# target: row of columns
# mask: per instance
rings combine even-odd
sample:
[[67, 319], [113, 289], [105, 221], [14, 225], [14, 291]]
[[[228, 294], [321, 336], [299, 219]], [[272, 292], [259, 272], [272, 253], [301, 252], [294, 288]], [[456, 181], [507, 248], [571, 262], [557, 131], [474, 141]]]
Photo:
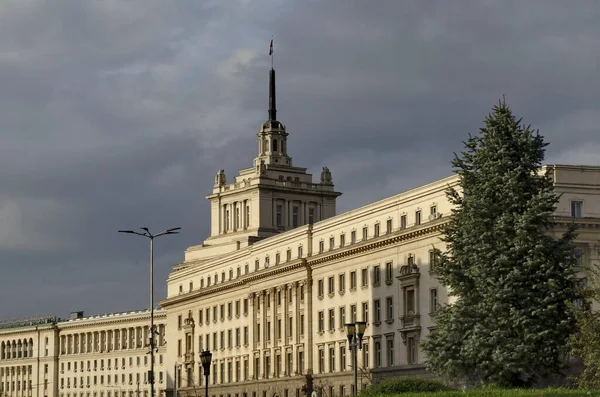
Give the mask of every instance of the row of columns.
[[16, 340], [5, 342], [3, 341], [0, 345], [0, 359], [7, 359], [22, 358], [33, 357], [33, 341], [30, 337], [30, 339]]
[[[61, 349], [61, 354], [74, 354], [98, 352], [102, 353], [117, 350], [143, 348], [149, 344], [149, 326], [133, 327], [111, 330], [63, 335], [60, 337]], [[163, 324], [157, 325], [159, 333], [159, 346], [163, 346], [165, 339], [165, 328]]]
[[[273, 227], [283, 227], [287, 229], [304, 225], [310, 223], [309, 214], [310, 209], [314, 210], [312, 223], [319, 221], [317, 214], [320, 214], [320, 204], [315, 202], [310, 202], [294, 200], [274, 199], [272, 201], [272, 223]], [[277, 209], [278, 205], [282, 205], [282, 225], [277, 225]], [[294, 227], [293, 220], [293, 212], [294, 208], [298, 208], [298, 224]]]
[[244, 200], [240, 201], [236, 201], [231, 203], [223, 204], [221, 207], [222, 216], [221, 217], [222, 221], [221, 230], [224, 232], [234, 231], [247, 229], [250, 225], [250, 208], [248, 204], [248, 200]]
[[[305, 301], [301, 299], [302, 292], [307, 286], [306, 281], [299, 281], [266, 290], [256, 292], [249, 294], [248, 299], [252, 315], [250, 331], [250, 338], [255, 355], [250, 363], [250, 376], [255, 379], [262, 378], [271, 378], [276, 376], [278, 371], [277, 364], [277, 356], [280, 356], [281, 364], [279, 375], [283, 375], [288, 358], [288, 352], [292, 357], [292, 368], [287, 369], [291, 374], [304, 371], [304, 368], [298, 368], [299, 364], [303, 366], [307, 356], [304, 350], [300, 347], [301, 337], [309, 333], [310, 310], [304, 310], [307, 306]], [[277, 334], [278, 328], [278, 320], [281, 320], [280, 336]], [[304, 325], [300, 321], [301, 315], [304, 315]], [[281, 294], [281, 305], [278, 305], [279, 294]], [[310, 295], [304, 290], [304, 299]], [[298, 359], [300, 351], [302, 360]], [[292, 331], [290, 334], [290, 320]], [[270, 335], [269, 341], [266, 336]]]

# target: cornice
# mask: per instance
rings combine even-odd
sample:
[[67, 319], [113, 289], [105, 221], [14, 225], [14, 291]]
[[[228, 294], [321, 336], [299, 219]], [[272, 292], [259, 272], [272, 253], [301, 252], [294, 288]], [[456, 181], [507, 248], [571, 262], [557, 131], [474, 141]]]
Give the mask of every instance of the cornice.
[[595, 229], [600, 228], [600, 218], [594, 217], [583, 217], [579, 218], [564, 216], [554, 216], [552, 217], [556, 225], [576, 225], [577, 227]]
[[441, 232], [444, 225], [448, 222], [449, 218], [441, 218], [426, 224], [426, 226], [415, 230], [404, 229], [391, 234], [387, 234], [363, 244], [356, 245], [352, 245], [341, 251], [328, 254], [320, 254], [317, 258], [306, 261], [310, 267], [322, 264], [371, 251], [404, 241], [416, 239], [425, 236]]
[[[80, 322], [75, 321], [71, 322], [58, 323], [57, 326], [60, 330], [71, 330], [79, 328], [92, 328], [100, 325], [104, 326], [118, 324], [131, 323], [135, 323], [143, 321], [148, 321], [150, 317], [149, 313], [138, 317], [130, 317], [120, 318], [116, 317], [112, 318], [101, 318], [103, 317], [87, 319]], [[154, 313], [154, 321], [163, 319], [166, 320], [167, 314], [166, 312]]]
[[243, 287], [251, 283], [273, 276], [290, 272], [305, 267], [309, 269], [315, 266], [325, 263], [381, 248], [387, 246], [403, 241], [417, 238], [423, 236], [438, 233], [442, 230], [443, 225], [447, 222], [448, 218], [440, 218], [420, 228], [411, 230], [406, 229], [392, 234], [388, 234], [372, 240], [367, 243], [350, 246], [340, 251], [325, 255], [321, 254], [315, 258], [309, 257], [288, 265], [274, 267], [251, 273], [243, 278], [209, 287], [169, 298], [160, 302], [161, 306], [165, 308], [190, 301], [199, 298], [216, 294], [221, 292]]
[[306, 267], [306, 259], [302, 258], [287, 265], [278, 265], [249, 274], [233, 281], [222, 283], [201, 289], [168, 298], [160, 302], [160, 305], [165, 308], [190, 301], [199, 298], [216, 294], [225, 291], [247, 286], [252, 283], [277, 275], [286, 273]]

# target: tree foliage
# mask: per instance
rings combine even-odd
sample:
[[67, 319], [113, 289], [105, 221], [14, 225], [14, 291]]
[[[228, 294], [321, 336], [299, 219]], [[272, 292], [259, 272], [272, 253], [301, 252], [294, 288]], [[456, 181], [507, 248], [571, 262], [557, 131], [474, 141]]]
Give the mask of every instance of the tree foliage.
[[574, 328], [574, 315], [569, 303], [577, 297], [572, 242], [575, 236], [574, 229], [570, 229], [558, 240], [548, 233], [558, 198], [554, 193], [551, 177], [541, 171], [546, 144], [540, 134], [517, 120], [503, 99], [495, 106], [477, 135], [470, 135], [461, 154], [454, 157], [453, 164], [454, 172], [460, 176], [459, 189], [448, 189], [447, 196], [453, 205], [452, 216], [442, 234], [447, 250], [439, 255], [436, 272], [440, 280], [458, 300], [438, 311], [435, 318], [436, 326], [422, 346], [427, 357], [427, 366], [430, 371], [448, 379], [465, 379], [471, 382], [504, 386], [523, 386], [533, 384], [538, 377], [561, 370], [567, 341]]
[[571, 354], [581, 359], [584, 365], [583, 371], [574, 379], [581, 388], [600, 389], [600, 310], [592, 311], [590, 305], [591, 301], [600, 302], [600, 269], [596, 266], [588, 264], [585, 269], [587, 285], [583, 289], [582, 298], [584, 299], [583, 304], [578, 306], [575, 311], [576, 317], [577, 330], [571, 337], [569, 341], [569, 346], [571, 350]]

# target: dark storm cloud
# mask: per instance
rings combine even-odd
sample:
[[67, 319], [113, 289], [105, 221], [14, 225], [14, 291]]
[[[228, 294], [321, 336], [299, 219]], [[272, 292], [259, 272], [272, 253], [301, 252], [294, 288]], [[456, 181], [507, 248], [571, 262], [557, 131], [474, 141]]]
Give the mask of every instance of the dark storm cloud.
[[551, 143], [548, 161], [597, 163], [600, 84], [597, 78], [600, 10], [595, 1], [579, 1], [568, 7], [561, 1], [496, 2], [298, 1], [76, 1], [51, 2], [25, 0], [7, 2], [0, 12], [0, 187], [0, 252], [2, 264], [0, 298], [13, 304], [2, 307], [0, 317], [52, 312], [62, 315], [73, 309], [94, 312], [129, 310], [147, 306], [148, 241], [116, 234], [117, 229], [147, 226], [157, 229], [181, 225], [185, 232], [157, 242], [157, 295], [163, 298], [169, 265], [181, 261], [185, 247], [201, 243], [208, 233], [209, 207], [203, 196], [211, 190], [215, 171], [225, 169], [229, 179], [255, 157], [257, 128], [266, 116], [268, 40], [275, 33], [275, 64], [278, 71], [278, 113], [290, 132], [289, 147], [296, 166], [306, 166], [318, 179], [321, 166], [330, 166], [337, 189], [344, 192], [337, 208], [347, 210], [450, 174], [449, 161], [469, 132], [476, 132], [492, 105], [504, 94], [518, 115], [538, 128]]

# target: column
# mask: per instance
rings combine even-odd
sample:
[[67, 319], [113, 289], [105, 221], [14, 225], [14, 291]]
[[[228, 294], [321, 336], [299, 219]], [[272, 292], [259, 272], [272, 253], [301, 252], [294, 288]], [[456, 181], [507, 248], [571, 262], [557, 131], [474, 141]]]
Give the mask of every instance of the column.
[[305, 364], [307, 373], [313, 373], [313, 335], [312, 296], [313, 296], [312, 289], [312, 278], [308, 278], [306, 281], [305, 300], [305, 320], [307, 324], [306, 333], [305, 331], [306, 338], [306, 342], [307, 352], [305, 355]]
[[[267, 295], [263, 290], [262, 293], [259, 298], [262, 302], [261, 303], [261, 334], [262, 332], [261, 339], [261, 344], [263, 349], [267, 348], [266, 347], [266, 338], [267, 332], [266, 334], [267, 323], [266, 319], [267, 307]], [[264, 364], [262, 367], [263, 367], [264, 370]]]
[[290, 285], [285, 284], [282, 290], [283, 290], [284, 295], [283, 306], [282, 314], [283, 318], [282, 325], [283, 323], [283, 346], [286, 346], [288, 343], [288, 337], [291, 335], [288, 335], [288, 324], [289, 320], [288, 303], [289, 302], [288, 295], [288, 290], [290, 289]]

